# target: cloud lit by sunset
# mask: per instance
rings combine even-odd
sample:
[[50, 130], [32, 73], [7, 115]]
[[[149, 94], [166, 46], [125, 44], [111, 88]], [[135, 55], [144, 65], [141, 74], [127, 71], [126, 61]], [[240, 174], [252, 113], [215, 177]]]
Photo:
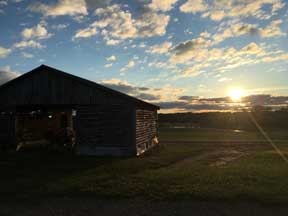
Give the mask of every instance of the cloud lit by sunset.
[[[276, 108], [288, 105], [288, 45], [287, 41], [288, 25], [288, 3], [283, 0], [247, 0], [243, 1], [229, 0], [222, 1], [194, 0], [126, 0], [122, 1], [62, 0], [45, 1], [3, 0], [0, 3], [0, 24], [1, 28], [0, 43], [0, 83], [3, 83], [42, 64], [47, 64], [150, 102], [160, 105], [163, 112], [194, 111], [227, 111], [235, 108], [232, 102], [241, 102], [246, 106], [259, 105], [270, 106]], [[245, 89], [236, 88], [226, 91], [232, 86], [245, 86]]]

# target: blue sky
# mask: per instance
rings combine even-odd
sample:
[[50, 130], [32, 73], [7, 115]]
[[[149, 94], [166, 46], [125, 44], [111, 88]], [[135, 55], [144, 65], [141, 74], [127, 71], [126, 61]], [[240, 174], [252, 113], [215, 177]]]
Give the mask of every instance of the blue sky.
[[286, 105], [288, 98], [278, 96], [288, 96], [288, 42], [287, 38], [288, 28], [288, 2], [284, 0], [138, 0], [131, 1], [69, 0], [39, 1], [16, 0], [0, 0], [0, 82], [4, 82], [40, 65], [45, 64], [100, 83], [151, 102], [160, 104], [169, 111], [205, 110], [224, 110], [230, 107], [227, 101], [205, 100], [205, 98], [217, 98], [229, 95], [229, 89], [240, 88], [244, 95], [270, 95], [264, 105], [268, 105], [277, 98], [279, 105]]

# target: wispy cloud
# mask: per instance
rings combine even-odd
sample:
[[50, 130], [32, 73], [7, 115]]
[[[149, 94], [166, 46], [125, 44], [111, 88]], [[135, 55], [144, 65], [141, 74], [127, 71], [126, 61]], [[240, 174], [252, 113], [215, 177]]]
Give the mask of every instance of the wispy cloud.
[[52, 16], [52, 17], [68, 15], [70, 16], [83, 15], [87, 15], [88, 13], [86, 4], [85, 0], [58, 0], [57, 3], [53, 4], [46, 4], [39, 2], [30, 5], [29, 9], [34, 12], [38, 12], [43, 14], [45, 16]]
[[[202, 17], [208, 17], [215, 21], [219, 21], [225, 18], [246, 17], [254, 17], [260, 19], [268, 19], [277, 13], [277, 11], [284, 7], [285, 4], [280, 0], [265, 0], [243, 1], [228, 0], [222, 1], [215, 1], [209, 2], [205, 0], [188, 0], [180, 6], [180, 11], [187, 13], [201, 13]], [[263, 10], [263, 5], [271, 5], [271, 10], [267, 12], [267, 11]]]
[[23, 40], [25, 41], [18, 42], [13, 45], [13, 48], [23, 49], [28, 47], [35, 48], [44, 48], [45, 46], [36, 41], [32, 40]]
[[0, 58], [2, 58], [6, 57], [11, 53], [11, 49], [8, 49], [0, 46]]
[[136, 64], [134, 60], [130, 60], [125, 66], [120, 69], [120, 72], [123, 72], [129, 69], [134, 67]]
[[1, 86], [4, 82], [5, 83], [10, 80], [19, 76], [20, 74], [19, 72], [13, 71], [9, 65], [5, 66], [1, 68], [0, 69], [0, 84]]
[[164, 43], [157, 45], [152, 46], [146, 51], [149, 53], [156, 53], [161, 54], [168, 53], [169, 49], [172, 47], [172, 43], [170, 42], [164, 42]]

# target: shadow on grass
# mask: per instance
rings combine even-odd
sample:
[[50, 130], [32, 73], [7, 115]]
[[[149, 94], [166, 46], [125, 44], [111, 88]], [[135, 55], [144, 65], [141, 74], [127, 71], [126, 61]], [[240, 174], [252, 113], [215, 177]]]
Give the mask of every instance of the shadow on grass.
[[6, 194], [5, 199], [15, 197], [15, 196], [24, 197], [30, 194], [39, 193], [46, 191], [46, 185], [59, 180], [59, 179], [66, 178], [70, 176], [80, 175], [84, 172], [88, 170], [94, 169], [102, 165], [107, 165], [119, 161], [127, 159], [125, 158], [97, 157], [89, 156], [78, 156], [68, 153], [54, 153], [42, 151], [34, 151], [20, 152], [0, 153], [0, 171], [1, 175], [0, 194]]

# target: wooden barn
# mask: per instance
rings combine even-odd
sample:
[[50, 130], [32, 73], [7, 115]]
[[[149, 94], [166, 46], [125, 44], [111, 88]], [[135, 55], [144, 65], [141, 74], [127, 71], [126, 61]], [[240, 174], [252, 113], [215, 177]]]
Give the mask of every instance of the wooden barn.
[[139, 155], [149, 149], [158, 144], [158, 124], [157, 111], [159, 107], [103, 86], [96, 83], [64, 72], [44, 65], [43, 65], [0, 86], [0, 149], [17, 148], [20, 146], [39, 144], [49, 147], [57, 147], [70, 149], [77, 154], [96, 155], [105, 155], [122, 156]]

